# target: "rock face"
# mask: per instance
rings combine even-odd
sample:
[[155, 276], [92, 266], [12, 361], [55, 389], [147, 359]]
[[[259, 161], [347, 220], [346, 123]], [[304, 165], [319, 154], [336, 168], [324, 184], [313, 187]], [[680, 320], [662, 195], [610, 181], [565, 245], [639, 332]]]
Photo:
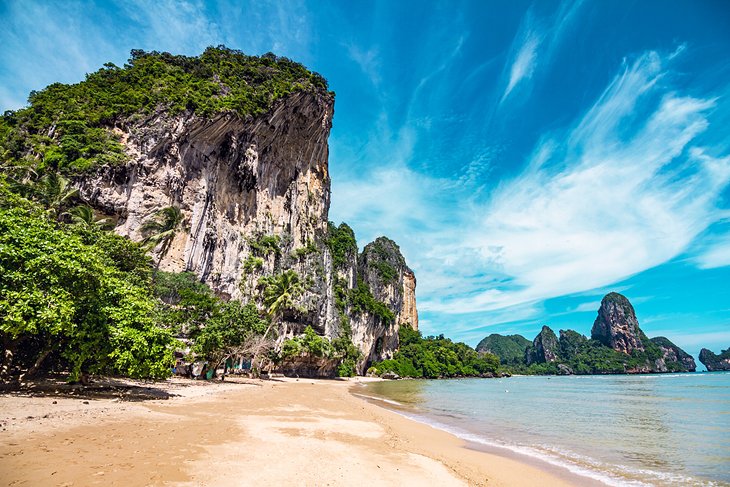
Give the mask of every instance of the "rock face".
[[352, 319], [353, 341], [363, 345], [361, 349], [370, 351], [359, 364], [362, 373], [372, 362], [391, 358], [398, 345], [398, 330], [401, 324], [409, 324], [416, 330], [418, 326], [418, 317], [415, 302], [415, 274], [408, 268], [397, 244], [386, 237], [379, 237], [373, 242], [367, 244], [358, 259], [357, 279], [367, 285], [372, 291], [373, 299], [383, 303], [396, 317], [390, 321], [374, 313], [365, 313], [355, 314]]
[[730, 347], [726, 350], [722, 351], [720, 355], [718, 355], [703, 347], [700, 352], [699, 357], [700, 362], [706, 367], [708, 371], [726, 371], [730, 370]]
[[626, 354], [630, 354], [635, 350], [642, 352], [646, 349], [641, 338], [641, 333], [634, 309], [628, 299], [619, 293], [609, 293], [603, 299], [591, 332], [591, 337], [616, 351]]
[[[92, 206], [117, 218], [116, 233], [141, 241], [141, 225], [163, 207], [178, 206], [185, 219], [165, 255], [157, 254], [162, 271], [191, 271], [223, 298], [247, 300], [260, 295], [259, 278], [293, 268], [307, 285], [298, 310], [283, 315], [291, 334], [299, 333], [309, 324], [319, 333], [334, 338], [343, 331], [343, 320], [336, 303], [335, 284], [344, 282], [344, 293], [356, 288], [359, 279], [367, 283], [378, 300], [384, 301], [396, 316], [388, 325], [379, 322], [369, 311], [344, 310], [350, 319], [353, 342], [362, 350], [366, 361], [390, 357], [398, 345], [398, 328], [402, 322], [418, 327], [415, 297], [416, 279], [393, 241], [382, 242], [376, 247], [387, 251], [375, 257], [367, 247], [359, 259], [356, 252], [335, 266], [328, 238], [328, 215], [330, 196], [327, 143], [334, 110], [334, 96], [323, 90], [295, 92], [277, 101], [266, 114], [245, 119], [229, 112], [207, 119], [185, 112], [174, 116], [162, 111], [145, 118], [132, 119], [119, 134], [131, 161], [123, 166], [103, 167], [75, 181], [82, 198]], [[392, 267], [394, 274], [377, 274], [383, 261]]]
[[559, 342], [553, 330], [547, 326], [543, 326], [541, 331], [533, 341], [532, 346], [525, 351], [525, 361], [527, 365], [534, 363], [541, 363], [554, 362], [558, 360]]
[[327, 93], [295, 93], [279, 102], [263, 117], [246, 120], [232, 114], [223, 114], [209, 120], [187, 114], [171, 117], [163, 112], [130, 127], [123, 137], [131, 162], [123, 167], [107, 167], [80, 181], [80, 194], [90, 204], [119, 217], [116, 232], [140, 241], [142, 223], [161, 208], [174, 205], [180, 207], [185, 218], [184, 224], [161, 263], [161, 269], [171, 271], [192, 270], [217, 292], [235, 298], [242, 297], [242, 263], [251, 254], [250, 239], [260, 235], [286, 236], [286, 247], [297, 248], [325, 234], [330, 193], [327, 165], [328, 150], [327, 142], [333, 111], [333, 99]]
[[696, 370], [696, 364], [692, 356], [687, 353], [665, 337], [654, 337], [649, 340], [661, 349], [663, 356], [661, 359], [664, 364], [664, 368], [668, 371], [678, 370], [693, 372]]

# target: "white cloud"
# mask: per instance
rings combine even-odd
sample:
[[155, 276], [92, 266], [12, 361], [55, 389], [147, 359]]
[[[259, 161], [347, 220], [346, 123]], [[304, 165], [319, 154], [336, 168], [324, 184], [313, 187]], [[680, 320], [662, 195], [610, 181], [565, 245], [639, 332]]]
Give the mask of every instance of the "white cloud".
[[707, 113], [714, 105], [713, 99], [698, 99], [660, 91], [656, 81], [663, 76], [664, 61], [657, 53], [647, 53], [617, 76], [598, 101], [567, 136], [567, 144], [549, 140], [538, 146], [524, 173], [498, 188], [487, 203], [480, 206], [481, 217], [465, 235], [461, 245], [474, 250], [481, 258], [469, 264], [514, 277], [512, 282], [471, 296], [431, 303], [432, 309], [494, 310], [521, 303], [569, 294], [610, 284], [667, 261], [681, 253], [695, 237], [717, 219], [716, 198], [730, 180], [730, 158], [713, 158], [692, 143], [708, 126]]
[[[724, 216], [716, 206], [718, 196], [730, 181], [730, 157], [714, 157], [699, 145], [700, 136], [710, 130], [709, 116], [716, 101], [711, 98], [695, 98], [673, 91], [666, 83], [669, 59], [651, 51], [626, 64], [590, 109], [567, 132], [541, 138], [520, 175], [497, 186], [486, 200], [463, 180], [438, 179], [408, 169], [415, 135], [391, 138], [381, 156], [393, 155], [394, 166], [339, 183], [333, 188], [333, 210], [341, 220], [355, 222], [359, 236], [369, 239], [383, 231], [398, 236], [398, 242], [418, 276], [419, 310], [467, 333], [479, 325], [465, 314], [489, 311], [480, 318], [485, 324], [493, 312], [505, 317], [515, 307], [605, 287], [677, 257], [711, 224]], [[522, 319], [534, 318], [539, 310], [517, 314]]]
[[145, 45], [140, 47], [151, 50], [168, 51], [177, 54], [198, 55], [206, 46], [220, 43], [221, 38], [218, 25], [205, 15], [205, 5], [200, 1], [185, 1], [163, 0], [156, 1], [142, 0], [132, 0], [132, 1], [120, 3], [129, 19], [134, 22], [134, 29], [139, 30], [142, 35], [138, 37]]
[[708, 242], [705, 242], [698, 254], [694, 256], [693, 260], [699, 269], [709, 269], [721, 267], [730, 266], [730, 233], [708, 238]]
[[551, 18], [544, 21], [537, 20], [530, 9], [523, 19], [522, 24], [513, 44], [509, 59], [509, 75], [506, 81], [506, 86], [500, 100], [500, 104], [505, 101], [517, 86], [531, 79], [539, 66], [546, 66], [550, 64], [554, 53], [561, 45], [566, 34], [574, 25], [584, 1], [562, 1], [557, 12]]
[[600, 301], [593, 301], [589, 302], [582, 303], [577, 306], [570, 311], [572, 312], [596, 312], [600, 307]]
[[524, 40], [511, 66], [509, 80], [503, 96], [502, 100], [506, 99], [512, 91], [522, 80], [530, 78], [534, 71], [537, 60], [537, 51], [539, 44], [539, 38], [534, 32], [530, 32]]
[[19, 108], [23, 106], [30, 90], [39, 90], [53, 82], [77, 82], [83, 79], [84, 73], [95, 70], [108, 60], [105, 56], [116, 49], [105, 37], [102, 29], [84, 17], [83, 12], [86, 7], [78, 2], [69, 1], [62, 4], [26, 2], [10, 2], [5, 6], [7, 17], [0, 32], [0, 62], [7, 74], [2, 76], [4, 86], [0, 93], [0, 111]]
[[367, 76], [374, 86], [379, 86], [381, 81], [379, 55], [378, 47], [373, 47], [367, 50], [362, 49], [358, 46], [354, 44], [347, 45], [347, 50], [350, 57], [360, 68]]

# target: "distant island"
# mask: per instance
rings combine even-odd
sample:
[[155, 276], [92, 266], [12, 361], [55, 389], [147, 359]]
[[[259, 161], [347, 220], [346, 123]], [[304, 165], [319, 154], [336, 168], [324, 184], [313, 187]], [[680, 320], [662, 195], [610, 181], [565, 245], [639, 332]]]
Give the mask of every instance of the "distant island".
[[[515, 374], [556, 374], [560, 375], [661, 373], [674, 372], [695, 372], [696, 364], [692, 357], [665, 337], [648, 338], [640, 328], [634, 308], [626, 297], [613, 291], [603, 298], [591, 331], [590, 339], [572, 330], [559, 330], [559, 338], [550, 327], [544, 326], [532, 342], [519, 335], [504, 336], [497, 334], [488, 335], [477, 345], [476, 350], [483, 353], [492, 353], [498, 356], [504, 369]], [[715, 362], [722, 363], [722, 355]], [[702, 353], [699, 360], [705, 363]], [[730, 353], [725, 351], [726, 358], [730, 357]], [[730, 360], [726, 360], [725, 366], [730, 365]], [[706, 358], [712, 352], [706, 351]]]
[[700, 352], [699, 357], [700, 362], [706, 367], [708, 371], [730, 371], [730, 348], [723, 351], [718, 355], [703, 347]]

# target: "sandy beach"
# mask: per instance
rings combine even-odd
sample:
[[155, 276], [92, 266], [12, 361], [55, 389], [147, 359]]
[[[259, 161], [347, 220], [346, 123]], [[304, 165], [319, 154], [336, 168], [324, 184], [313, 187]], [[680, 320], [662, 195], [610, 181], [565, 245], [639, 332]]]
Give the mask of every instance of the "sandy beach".
[[131, 402], [118, 399], [92, 399], [60, 397], [0, 396], [0, 484], [16, 486], [144, 485], [219, 486], [260, 485], [480, 485], [498, 486], [571, 485], [568, 479], [521, 461], [467, 448], [463, 441], [449, 434], [398, 415], [351, 393], [362, 379], [331, 381], [283, 379], [263, 381], [244, 380], [208, 383], [176, 380], [150, 386], [174, 395], [171, 399]]

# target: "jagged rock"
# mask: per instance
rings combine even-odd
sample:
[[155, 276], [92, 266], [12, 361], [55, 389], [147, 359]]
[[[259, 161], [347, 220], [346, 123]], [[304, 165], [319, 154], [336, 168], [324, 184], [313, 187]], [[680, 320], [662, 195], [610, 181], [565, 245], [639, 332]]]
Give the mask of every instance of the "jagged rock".
[[386, 379], [393, 380], [397, 380], [401, 378], [399, 375], [393, 372], [386, 372], [381, 375], [381, 378]]
[[726, 371], [730, 370], [730, 348], [723, 350], [719, 356], [708, 349], [704, 348], [700, 350], [699, 358], [700, 362], [706, 367], [708, 371]]
[[692, 356], [687, 353], [665, 337], [654, 337], [649, 340], [655, 344], [662, 350], [663, 355], [662, 359], [658, 359], [656, 365], [657, 370], [668, 371], [684, 370], [692, 372], [696, 371], [696, 364]]
[[291, 377], [306, 377], [310, 378], [325, 377], [330, 378], [335, 377], [338, 361], [332, 359], [316, 357], [306, 355], [287, 359], [280, 367], [280, 371], [284, 376]]
[[536, 336], [531, 347], [525, 351], [525, 361], [527, 365], [534, 363], [538, 363], [555, 362], [558, 358], [559, 343], [555, 333], [547, 326], [543, 326], [540, 333]]
[[586, 337], [573, 330], [559, 330], [559, 337], [560, 354], [563, 359], [570, 359], [574, 357], [583, 350], [588, 340]]
[[573, 375], [574, 371], [568, 365], [562, 364], [558, 364], [558, 375]]
[[352, 319], [353, 341], [362, 345], [361, 349], [366, 352], [357, 367], [361, 374], [373, 362], [392, 358], [394, 352], [398, 346], [398, 331], [401, 325], [407, 324], [417, 329], [418, 317], [415, 305], [415, 277], [412, 271], [408, 268], [397, 244], [386, 237], [380, 237], [365, 246], [358, 259], [357, 278], [370, 289], [375, 300], [384, 304], [394, 315], [389, 320], [375, 312], [359, 312], [351, 313]]
[[646, 349], [642, 342], [641, 333], [634, 309], [628, 299], [620, 294], [613, 292], [606, 295], [603, 299], [591, 331], [591, 337], [605, 345], [621, 353], [628, 354], [635, 350], [642, 352]]

